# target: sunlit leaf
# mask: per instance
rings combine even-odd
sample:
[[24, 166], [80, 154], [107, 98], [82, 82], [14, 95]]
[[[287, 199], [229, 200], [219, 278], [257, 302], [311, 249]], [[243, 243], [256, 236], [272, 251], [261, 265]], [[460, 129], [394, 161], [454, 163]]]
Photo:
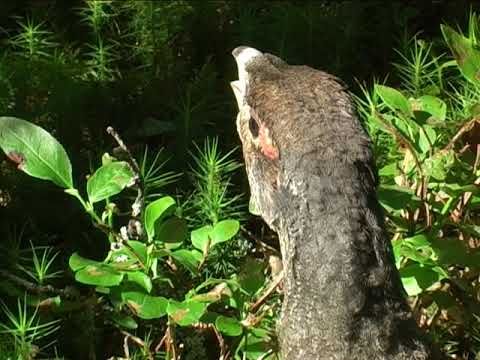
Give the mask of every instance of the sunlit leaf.
[[46, 131], [40, 127], [24, 120], [11, 117], [0, 117], [0, 147], [10, 159], [18, 164], [18, 169], [33, 177], [51, 181], [57, 185], [64, 188], [73, 188], [72, 171], [71, 164], [67, 154], [62, 145]]
[[198, 322], [207, 309], [208, 305], [207, 303], [190, 300], [187, 300], [183, 302], [178, 302], [170, 300], [167, 307], [168, 316], [173, 319], [178, 325], [183, 326], [188, 326]]
[[237, 319], [220, 315], [216, 318], [215, 325], [218, 330], [224, 334], [228, 336], [238, 336], [242, 334], [243, 330], [243, 328], [241, 324]]
[[171, 252], [172, 258], [178, 262], [186, 268], [193, 274], [198, 273], [198, 267], [202, 258], [202, 254], [195, 250], [190, 250], [182, 249]]
[[210, 235], [213, 229], [214, 228], [210, 225], [206, 225], [202, 227], [191, 232], [191, 239], [192, 245], [196, 248], [200, 250], [204, 253], [206, 253], [211, 246], [211, 239]]
[[430, 267], [424, 266], [417, 263], [414, 263], [404, 268], [400, 269], [400, 271], [402, 282], [406, 291], [409, 296], [414, 296], [419, 294], [431, 286], [445, 277]]
[[407, 98], [399, 91], [393, 88], [379, 84], [375, 84], [375, 92], [378, 94], [385, 104], [393, 110], [398, 110], [407, 115], [411, 115], [412, 111], [411, 106]]
[[145, 212], [145, 228], [149, 239], [153, 239], [155, 231], [155, 226], [157, 221], [162, 221], [162, 219], [172, 214], [175, 208], [176, 204], [175, 200], [169, 196], [165, 196], [151, 203], [146, 207]]
[[149, 294], [152, 288], [152, 282], [149, 276], [148, 276], [144, 273], [140, 271], [137, 271], [133, 272], [128, 272], [126, 273], [128, 282], [129, 281], [137, 284], [143, 288], [144, 288]]
[[224, 220], [216, 223], [211, 232], [210, 235], [212, 243], [211, 247], [212, 246], [219, 243], [227, 241], [234, 237], [238, 232], [240, 227], [240, 223], [236, 220], [227, 219], [229, 220]]
[[446, 103], [442, 100], [434, 96], [428, 95], [423, 95], [414, 101], [415, 111], [421, 111], [425, 112], [429, 114], [437, 120], [444, 121], [446, 117], [447, 107]]
[[115, 195], [119, 193], [134, 180], [134, 175], [127, 162], [120, 161], [116, 161], [114, 162], [108, 163], [100, 167], [87, 181], [87, 191], [90, 202], [94, 203]]
[[88, 265], [82, 268], [75, 273], [75, 279], [79, 282], [84, 284], [104, 287], [115, 286], [120, 284], [123, 279], [124, 274], [105, 264], [97, 264], [95, 265]]
[[168, 300], [163, 297], [157, 297], [146, 294], [140, 292], [130, 291], [126, 291], [121, 294], [122, 299], [136, 315], [143, 319], [154, 319], [159, 318], [163, 316], [167, 313]]
[[480, 77], [480, 51], [476, 48], [475, 48], [472, 40], [465, 37], [446, 25], [441, 25], [441, 30], [444, 38], [452, 53], [452, 54], [456, 61], [461, 72], [466, 79], [474, 83], [478, 84]]
[[69, 264], [70, 268], [74, 271], [76, 271], [88, 265], [97, 265], [101, 264], [101, 262], [96, 261], [85, 258], [81, 256], [78, 253], [74, 253], [70, 256], [69, 260]]

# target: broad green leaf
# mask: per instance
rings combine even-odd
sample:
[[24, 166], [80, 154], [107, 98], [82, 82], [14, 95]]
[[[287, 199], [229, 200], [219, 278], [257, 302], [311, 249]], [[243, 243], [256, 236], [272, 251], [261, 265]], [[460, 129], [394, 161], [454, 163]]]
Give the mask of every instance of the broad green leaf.
[[403, 243], [403, 241], [401, 240], [397, 240], [392, 242], [392, 248], [395, 260], [395, 265], [397, 269], [399, 269], [401, 265], [403, 258], [402, 253], [401, 255], [401, 250]]
[[426, 174], [439, 181], [444, 181], [448, 175], [450, 168], [454, 165], [455, 159], [454, 153], [451, 149], [446, 153], [442, 152], [438, 152], [432, 157], [426, 159], [424, 163], [424, 169]]
[[211, 232], [210, 235], [212, 243], [211, 246], [223, 242], [227, 241], [234, 237], [238, 232], [240, 228], [240, 223], [236, 220], [227, 219], [229, 220], [224, 220], [216, 223]]
[[[127, 243], [132, 249], [135, 253], [140, 259], [143, 263], [146, 263], [148, 255], [147, 245], [142, 242], [133, 240], [128, 240]], [[126, 248], [126, 249], [130, 254], [132, 253], [130, 249]]]
[[[260, 336], [254, 336], [253, 331], [258, 329], [252, 329], [252, 333], [247, 334], [246, 340], [243, 346], [244, 351], [248, 359], [250, 360], [262, 358], [272, 347], [271, 343], [268, 341], [268, 337]], [[268, 359], [270, 358], [265, 358]]]
[[110, 259], [110, 263], [120, 265], [124, 267], [127, 265], [132, 265], [140, 261], [144, 264], [146, 263], [148, 255], [147, 254], [147, 245], [139, 241], [130, 240], [126, 243], [130, 246], [128, 247], [122, 244], [120, 249], [112, 251]]
[[253, 258], [248, 258], [242, 266], [240, 273], [238, 275], [238, 282], [241, 288], [245, 291], [252, 296], [256, 294], [265, 284], [265, 273], [264, 275], [265, 266], [264, 262], [258, 260]]
[[93, 285], [97, 286], [106, 287], [119, 285], [123, 279], [124, 274], [105, 264], [99, 264], [95, 265], [88, 265], [82, 268], [75, 273], [75, 278], [78, 282], [89, 285]]
[[236, 319], [231, 317], [226, 317], [221, 315], [217, 317], [215, 321], [215, 325], [218, 330], [224, 334], [228, 336], [238, 336], [242, 334], [243, 330], [243, 328], [240, 322]]
[[378, 173], [380, 177], [392, 177], [397, 175], [399, 171], [398, 168], [398, 166], [396, 162], [394, 162], [389, 164], [388, 164], [381, 168]]
[[154, 201], [147, 206], [145, 210], [145, 227], [149, 240], [153, 239], [155, 231], [155, 225], [157, 221], [160, 221], [164, 218], [171, 215], [173, 213], [176, 204], [174, 199], [170, 196], [166, 196], [161, 198]]
[[419, 264], [432, 266], [436, 263], [431, 259], [434, 254], [432, 247], [427, 247], [417, 248], [408, 243], [404, 242], [400, 249], [400, 254], [404, 257], [410, 259], [419, 263]]
[[128, 272], [126, 273], [128, 282], [129, 281], [137, 284], [143, 288], [149, 293], [151, 292], [152, 286], [151, 278], [144, 273], [140, 271], [136, 271], [134, 272]]
[[407, 98], [399, 91], [393, 88], [383, 85], [375, 84], [374, 88], [376, 92], [387, 106], [394, 110], [398, 110], [407, 115], [412, 115], [412, 111], [411, 106]]
[[117, 161], [115, 162], [107, 163], [99, 168], [87, 181], [87, 191], [90, 203], [94, 203], [115, 195], [121, 192], [126, 187], [132, 183], [134, 179], [134, 175], [127, 162], [121, 161]]
[[[187, 235], [187, 226], [186, 221], [175, 216], [173, 216], [161, 222], [157, 221], [155, 228], [155, 234], [154, 239], [161, 242], [165, 244], [167, 248], [178, 247], [185, 239]], [[171, 245], [172, 247], [168, 246]]]
[[380, 203], [388, 210], [401, 210], [406, 208], [407, 206], [411, 209], [415, 209], [420, 203], [420, 199], [414, 194], [412, 190], [402, 187], [394, 185], [381, 185], [378, 190], [378, 195]]
[[419, 234], [412, 237], [407, 238], [403, 239], [404, 242], [408, 243], [417, 248], [428, 247], [432, 246], [428, 238], [425, 234]]
[[428, 152], [431, 148], [431, 140], [423, 129], [421, 130], [420, 131], [418, 137], [417, 146], [421, 151], [422, 154], [424, 154]]
[[456, 61], [461, 72], [466, 79], [474, 83], [478, 84], [480, 77], [480, 51], [474, 47], [472, 40], [465, 37], [446, 25], [441, 25], [441, 30], [444, 38], [452, 53], [452, 54]]
[[23, 171], [33, 177], [51, 181], [62, 188], [73, 188], [72, 171], [71, 164], [67, 154], [62, 145], [46, 131], [40, 127], [24, 120], [11, 117], [0, 117], [0, 147], [10, 159], [18, 164], [18, 169]]
[[423, 127], [423, 131], [424, 129], [426, 135], [432, 144], [435, 145], [435, 143], [437, 139], [437, 135], [433, 127], [429, 125], [424, 125]]
[[138, 328], [138, 325], [136, 321], [130, 316], [119, 313], [112, 313], [111, 318], [111, 320], [115, 322], [118, 325], [124, 328], [133, 330]]
[[98, 265], [103, 263], [96, 261], [85, 258], [84, 258], [77, 253], [74, 253], [70, 256], [69, 261], [69, 265], [70, 267], [74, 272], [89, 265]]
[[205, 254], [212, 245], [211, 243], [211, 239], [210, 235], [213, 229], [214, 228], [210, 225], [206, 225], [202, 227], [191, 232], [191, 239], [192, 245], [196, 248], [200, 250]]
[[469, 266], [476, 267], [480, 262], [480, 252], [471, 249], [466, 246], [465, 242], [461, 241], [456, 238], [443, 238], [441, 239], [435, 239], [432, 243], [432, 248], [434, 249], [437, 259], [437, 264], [444, 266], [445, 268], [452, 265]]
[[188, 326], [198, 322], [205, 312], [208, 306], [207, 303], [190, 300], [187, 300], [183, 302], [178, 302], [170, 300], [167, 307], [167, 312], [170, 318], [172, 318], [178, 325], [183, 326]]
[[163, 316], [167, 313], [168, 300], [163, 297], [157, 297], [146, 294], [140, 292], [130, 291], [126, 291], [121, 294], [122, 299], [136, 315], [143, 319], [154, 319], [159, 318]]
[[418, 263], [414, 263], [404, 268], [400, 269], [400, 273], [403, 285], [409, 296], [414, 296], [419, 294], [431, 286], [445, 277], [435, 270], [430, 267], [422, 266]]
[[172, 258], [178, 262], [186, 268], [193, 274], [198, 274], [198, 267], [202, 258], [202, 254], [195, 250], [190, 250], [182, 249], [175, 251], [171, 252]]
[[232, 296], [232, 292], [226, 282], [223, 282], [218, 284], [212, 289], [206, 293], [194, 294], [196, 295], [187, 294], [186, 297], [188, 299], [198, 301], [211, 303], [219, 301], [224, 297], [228, 297]]
[[434, 96], [428, 95], [424, 95], [419, 98], [413, 101], [414, 111], [422, 111], [427, 113], [431, 115], [436, 120], [444, 121], [446, 117], [447, 107], [446, 103], [442, 100]]

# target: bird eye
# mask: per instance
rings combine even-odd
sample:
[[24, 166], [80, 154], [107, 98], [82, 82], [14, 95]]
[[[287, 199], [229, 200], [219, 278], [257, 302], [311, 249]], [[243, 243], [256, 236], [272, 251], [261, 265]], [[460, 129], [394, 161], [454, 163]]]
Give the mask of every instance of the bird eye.
[[250, 117], [249, 122], [249, 129], [251, 133], [254, 138], [257, 138], [259, 134], [259, 129], [257, 121], [252, 117]]

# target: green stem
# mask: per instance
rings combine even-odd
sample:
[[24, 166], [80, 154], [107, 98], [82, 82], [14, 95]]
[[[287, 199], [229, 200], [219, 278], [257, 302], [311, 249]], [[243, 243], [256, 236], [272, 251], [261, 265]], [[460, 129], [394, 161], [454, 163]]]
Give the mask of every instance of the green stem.
[[76, 198], [81, 204], [86, 212], [99, 224], [104, 224], [102, 220], [100, 218], [95, 212], [92, 204], [88, 202], [87, 202], [82, 198], [77, 189], [73, 188], [69, 189], [66, 189], [65, 192], [70, 195]]

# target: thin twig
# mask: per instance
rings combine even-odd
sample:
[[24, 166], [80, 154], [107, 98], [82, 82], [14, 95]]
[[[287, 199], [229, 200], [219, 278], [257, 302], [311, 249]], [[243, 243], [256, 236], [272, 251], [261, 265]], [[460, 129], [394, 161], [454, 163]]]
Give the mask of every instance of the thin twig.
[[202, 330], [210, 329], [214, 334], [218, 342], [220, 350], [219, 360], [225, 360], [227, 355], [226, 349], [225, 346], [225, 342], [221, 334], [219, 333], [214, 324], [210, 324], [204, 323], [199, 322], [199, 323], [194, 324], [191, 326], [195, 329]]
[[208, 324], [210, 325], [209, 327], [211, 328], [215, 335], [219, 344], [220, 350], [220, 355], [219, 360], [225, 360], [225, 343], [223, 338], [216, 328], [213, 324]]
[[391, 134], [403, 145], [409, 150], [420, 173], [423, 180], [423, 169], [413, 146], [408, 139], [399, 132], [395, 127], [391, 125], [382, 117], [380, 113], [375, 112], [376, 119], [380, 121]]
[[128, 351], [128, 344], [125, 344], [128, 340], [130, 340], [134, 343], [140, 347], [144, 349], [147, 349], [148, 353], [148, 356], [147, 354], [149, 360], [154, 360], [154, 358], [149, 349], [145, 346], [145, 342], [140, 338], [129, 333], [123, 330], [120, 330], [121, 334], [125, 335], [124, 345], [124, 350], [125, 352], [125, 347], [126, 345], [127, 352], [125, 355], [129, 358], [128, 354], [127, 356]]
[[241, 228], [241, 232], [245, 235], [249, 236], [248, 237], [256, 242], [264, 252], [266, 251], [274, 253], [280, 256], [280, 252], [278, 250], [262, 241], [251, 232], [247, 229], [242, 226]]
[[452, 149], [456, 142], [461, 138], [463, 134], [471, 130], [476, 123], [480, 123], [480, 118], [476, 117], [474, 117], [469, 121], [464, 124], [454, 136], [451, 140], [441, 151], [445, 152]]
[[284, 275], [282, 270], [281, 272], [274, 277], [271, 283], [264, 293], [262, 295], [250, 308], [250, 312], [255, 312], [257, 308], [261, 306], [277, 287], [283, 279]]
[[124, 153], [127, 155], [127, 159], [126, 159], [135, 175], [135, 184], [137, 191], [137, 196], [132, 206], [132, 218], [138, 218], [144, 206], [145, 199], [144, 198], [144, 191], [140, 173], [141, 171], [138, 163], [120, 136], [113, 127], [109, 126], [107, 128], [107, 133], [111, 135], [115, 140]]
[[34, 283], [28, 281], [24, 279], [5, 270], [0, 270], [0, 275], [5, 278], [23, 287], [28, 291], [38, 294], [51, 294], [63, 296], [67, 297], [71, 297], [72, 295], [70, 292], [64, 289], [59, 289], [54, 287], [50, 285], [38, 285]]
[[155, 353], [158, 353], [164, 344], [168, 336], [168, 327], [164, 335], [160, 341], [157, 345], [154, 350]]

